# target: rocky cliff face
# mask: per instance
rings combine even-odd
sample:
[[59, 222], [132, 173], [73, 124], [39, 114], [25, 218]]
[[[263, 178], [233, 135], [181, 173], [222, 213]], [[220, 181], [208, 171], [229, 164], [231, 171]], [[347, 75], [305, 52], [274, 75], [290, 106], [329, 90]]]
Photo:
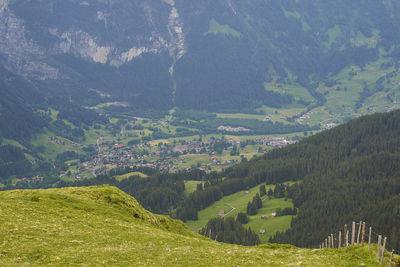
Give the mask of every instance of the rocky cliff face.
[[8, 2], [9, 1], [3, 0], [0, 3], [0, 57], [5, 61], [8, 68], [18, 74], [27, 77], [40, 80], [45, 79], [56, 79], [60, 77], [58, 70], [41, 61], [46, 55], [45, 53], [46, 49], [41, 47], [32, 40], [28, 39], [25, 34], [25, 29], [24, 20], [17, 18], [13, 12], [7, 8]]
[[[74, 54], [90, 62], [104, 64], [115, 67], [119, 67], [146, 53], [158, 54], [164, 51], [169, 51], [170, 55], [176, 59], [181, 58], [186, 51], [183, 29], [183, 23], [173, 0], [158, 3], [156, 9], [165, 9], [165, 15], [160, 18], [158, 10], [154, 10], [151, 2], [145, 1], [134, 1], [134, 3], [115, 4], [111, 1], [67, 1], [74, 9], [70, 11], [79, 15], [72, 15], [75, 20], [53, 24], [52, 19], [57, 20], [57, 16], [62, 12], [63, 5], [51, 3], [39, 10], [33, 8], [40, 4], [30, 1], [23, 4], [10, 4], [8, 0], [0, 0], [0, 55], [5, 61], [9, 69], [23, 76], [39, 80], [67, 78], [59, 68], [46, 63], [46, 59], [50, 56], [65, 54]], [[139, 24], [136, 30], [127, 28], [130, 22], [136, 23], [128, 17], [140, 14], [140, 23], [144, 25], [142, 30]], [[44, 20], [39, 23], [34, 23], [42, 15], [49, 20]], [[119, 32], [119, 38], [114, 39], [115, 35], [108, 33], [113, 31]], [[113, 13], [121, 13], [123, 18], [113, 17]], [[52, 40], [49, 42], [39, 41], [37, 37]], [[40, 36], [34, 35], [41, 30]], [[79, 19], [84, 23], [79, 26]], [[123, 7], [128, 9], [122, 11]], [[121, 25], [121, 21], [126, 25]]]

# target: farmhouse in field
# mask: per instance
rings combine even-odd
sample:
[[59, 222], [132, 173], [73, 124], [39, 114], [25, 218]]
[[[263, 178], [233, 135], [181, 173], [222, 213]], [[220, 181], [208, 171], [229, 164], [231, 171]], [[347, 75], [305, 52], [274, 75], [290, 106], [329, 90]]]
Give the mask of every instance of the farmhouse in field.
[[276, 213], [272, 213], [272, 216], [270, 217], [275, 218], [276, 217]]
[[260, 229], [259, 232], [259, 234], [265, 234], [265, 229]]
[[220, 210], [219, 213], [220, 216], [223, 216], [225, 214], [224, 210]]

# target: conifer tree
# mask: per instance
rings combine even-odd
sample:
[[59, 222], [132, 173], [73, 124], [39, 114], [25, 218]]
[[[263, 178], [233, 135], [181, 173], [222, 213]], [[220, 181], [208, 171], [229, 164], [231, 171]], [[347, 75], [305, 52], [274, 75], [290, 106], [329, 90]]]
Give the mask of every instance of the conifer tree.
[[266, 189], [265, 185], [261, 185], [260, 188], [260, 195], [261, 197], [266, 195]]

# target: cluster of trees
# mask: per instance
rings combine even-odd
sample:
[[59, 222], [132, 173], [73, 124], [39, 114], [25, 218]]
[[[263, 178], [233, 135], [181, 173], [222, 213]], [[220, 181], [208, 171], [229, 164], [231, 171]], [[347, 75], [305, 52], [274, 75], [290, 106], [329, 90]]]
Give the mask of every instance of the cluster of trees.
[[240, 212], [237, 214], [237, 218], [236, 220], [238, 221], [242, 224], [247, 224], [249, 221], [249, 219], [246, 213]]
[[24, 175], [29, 174], [32, 170], [32, 164], [26, 158], [24, 153], [21, 148], [14, 146], [6, 145], [4, 146], [0, 146], [0, 182], [4, 182], [12, 175]]
[[223, 242], [227, 243], [244, 245], [247, 246], [258, 245], [260, 242], [258, 235], [252, 231], [250, 227], [248, 229], [244, 228], [241, 222], [233, 217], [229, 217], [225, 219], [223, 218], [218, 218], [210, 219], [208, 222], [199, 232], [201, 234], [219, 242]]
[[57, 135], [63, 137], [72, 141], [79, 142], [86, 140], [85, 133], [82, 128], [78, 127], [72, 127], [64, 122], [63, 120], [57, 119], [48, 125], [49, 129]]
[[277, 217], [281, 216], [292, 215], [297, 215], [297, 209], [295, 208], [291, 208], [287, 207], [289, 208], [283, 208], [285, 209], [279, 208], [277, 208], [276, 211], [276, 215]]
[[79, 127], [85, 126], [90, 126], [94, 123], [98, 123], [103, 124], [107, 123], [108, 121], [107, 117], [99, 115], [98, 113], [93, 110], [83, 108], [79, 106], [75, 106], [71, 105], [67, 107], [60, 106], [62, 107], [58, 107], [59, 111], [58, 116], [57, 114], [57, 119], [62, 120], [66, 120], [72, 123], [76, 126]]
[[265, 185], [261, 185], [259, 189], [260, 191], [260, 196], [262, 197], [266, 195], [267, 194]]
[[230, 153], [231, 156], [239, 156], [240, 154], [240, 150], [236, 144], [234, 145], [233, 146], [233, 147]]
[[256, 195], [251, 202], [248, 202], [247, 207], [246, 213], [249, 215], [256, 215], [258, 209], [262, 208], [262, 201], [259, 194], [256, 194]]
[[[286, 185], [284, 184], [276, 184], [274, 189], [273, 192], [273, 196], [276, 198], [281, 198], [285, 197], [286, 191]], [[268, 195], [271, 196], [272, 192], [272, 190], [271, 191]]]
[[198, 220], [198, 211], [207, 207], [208, 206], [221, 199], [223, 195], [218, 186], [209, 184], [208, 181], [205, 185], [203, 190], [197, 190], [188, 196], [185, 197], [184, 201], [179, 204], [176, 210], [176, 217], [180, 219], [185, 222], [188, 220]]

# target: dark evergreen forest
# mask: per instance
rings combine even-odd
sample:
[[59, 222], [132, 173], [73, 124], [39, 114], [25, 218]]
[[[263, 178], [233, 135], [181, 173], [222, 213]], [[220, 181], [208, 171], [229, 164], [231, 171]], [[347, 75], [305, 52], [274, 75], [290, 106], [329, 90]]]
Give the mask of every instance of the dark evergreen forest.
[[254, 245], [258, 245], [260, 242], [258, 235], [253, 232], [250, 227], [249, 229], [244, 228], [242, 224], [239, 220], [232, 217], [225, 218], [216, 218], [212, 219], [200, 230], [200, 234], [201, 234], [219, 242], [223, 242], [227, 243], [244, 245], [247, 246]]

